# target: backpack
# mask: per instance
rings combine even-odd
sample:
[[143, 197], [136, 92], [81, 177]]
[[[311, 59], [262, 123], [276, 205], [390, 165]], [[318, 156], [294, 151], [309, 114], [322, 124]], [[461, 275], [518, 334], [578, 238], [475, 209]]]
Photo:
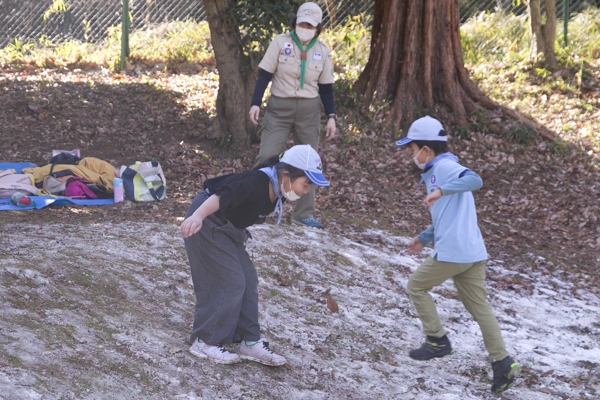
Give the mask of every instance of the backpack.
[[8, 198], [16, 191], [20, 192], [26, 195], [38, 195], [39, 189], [33, 185], [35, 182], [32, 174], [17, 174], [14, 169], [9, 169], [0, 173], [0, 198]]
[[48, 175], [52, 175], [53, 167], [58, 164], [62, 164], [77, 165], [81, 159], [77, 156], [73, 154], [65, 152], [60, 152], [52, 157], [50, 160], [51, 167]]
[[128, 167], [123, 165], [120, 170], [120, 176], [123, 181], [124, 195], [125, 199], [136, 202], [149, 201], [158, 201], [166, 198], [166, 180], [163, 172], [160, 163], [156, 161], [151, 161], [147, 162], [138, 162]]

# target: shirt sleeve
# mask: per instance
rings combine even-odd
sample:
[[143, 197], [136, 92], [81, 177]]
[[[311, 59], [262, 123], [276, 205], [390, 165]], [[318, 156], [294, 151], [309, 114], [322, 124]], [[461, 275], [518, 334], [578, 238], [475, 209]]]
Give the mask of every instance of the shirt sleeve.
[[461, 172], [457, 178], [451, 180], [440, 187], [442, 191], [443, 195], [449, 195], [457, 193], [473, 191], [478, 189], [483, 186], [483, 182], [480, 176], [476, 173], [470, 170], [466, 169]]
[[432, 225], [418, 235], [418, 238], [422, 245], [425, 246], [430, 243], [434, 240], [434, 226]]
[[255, 88], [253, 93], [251, 105], [254, 106], [254, 105], [261, 106], [263, 96], [266, 89], [273, 76], [273, 74], [259, 68], [259, 76], [255, 85]]
[[335, 114], [334, 98], [333, 93], [333, 84], [318, 84], [320, 97], [325, 110], [326, 114]]
[[323, 69], [318, 82], [320, 84], [333, 84], [335, 80], [334, 77], [334, 67], [332, 57], [332, 52], [328, 50], [327, 56], [325, 57]]
[[277, 69], [278, 64], [278, 60], [280, 52], [280, 49], [277, 36], [270, 44], [263, 58], [259, 64], [258, 67], [267, 72], [274, 74]]

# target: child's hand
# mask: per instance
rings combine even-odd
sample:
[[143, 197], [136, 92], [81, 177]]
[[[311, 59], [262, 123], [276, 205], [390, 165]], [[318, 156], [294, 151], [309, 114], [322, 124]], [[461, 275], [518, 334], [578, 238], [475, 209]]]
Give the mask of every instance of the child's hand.
[[441, 189], [437, 189], [427, 195], [423, 203], [427, 206], [432, 206], [436, 200], [443, 196]]
[[179, 229], [182, 234], [184, 238], [187, 238], [194, 234], [198, 232], [202, 227], [203, 218], [194, 214], [183, 221]]
[[409, 253], [414, 254], [419, 254], [423, 248], [423, 246], [417, 236], [410, 241], [407, 246]]

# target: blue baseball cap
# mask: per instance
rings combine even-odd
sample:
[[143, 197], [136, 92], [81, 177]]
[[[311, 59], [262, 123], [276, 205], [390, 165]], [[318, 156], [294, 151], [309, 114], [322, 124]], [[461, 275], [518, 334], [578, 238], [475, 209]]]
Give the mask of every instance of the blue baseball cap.
[[308, 144], [303, 145], [296, 145], [284, 152], [284, 153], [280, 160], [282, 162], [297, 168], [303, 170], [305, 174], [312, 184], [322, 187], [330, 187], [329, 183], [322, 174], [322, 163], [320, 158], [316, 151]]
[[395, 145], [399, 147], [407, 145], [414, 140], [433, 141], [443, 141], [447, 142], [448, 138], [447, 136], [440, 136], [438, 133], [444, 129], [441, 123], [436, 119], [429, 116], [425, 116], [413, 122], [410, 126], [406, 137], [397, 141]]

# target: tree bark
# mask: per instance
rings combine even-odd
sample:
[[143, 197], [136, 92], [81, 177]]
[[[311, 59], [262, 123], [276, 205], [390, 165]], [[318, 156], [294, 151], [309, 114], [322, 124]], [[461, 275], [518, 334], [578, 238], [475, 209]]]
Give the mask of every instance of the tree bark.
[[405, 1], [395, 0], [376, 0], [375, 7], [370, 58], [356, 85], [358, 91], [364, 95], [366, 101], [391, 101], [389, 119], [397, 127], [405, 127], [420, 115], [428, 112], [433, 113], [434, 109], [443, 104], [459, 124], [467, 125], [468, 115], [475, 109], [473, 95], [482, 96], [470, 82], [464, 67], [460, 42], [458, 0], [417, 0]]
[[370, 57], [355, 85], [357, 93], [363, 96], [365, 104], [384, 101], [391, 102], [387, 120], [393, 127], [406, 129], [415, 119], [426, 114], [435, 115], [443, 120], [466, 126], [473, 112], [479, 107], [502, 112], [533, 128], [543, 136], [550, 137], [554, 135], [533, 121], [499, 105], [483, 94], [471, 80], [464, 64], [460, 34], [459, 5], [457, 0], [375, 0]]
[[545, 0], [545, 12], [546, 20], [544, 24], [542, 21], [541, 4], [541, 0], [529, 0], [528, 5], [528, 9], [530, 20], [531, 41], [529, 58], [533, 61], [537, 61], [540, 53], [543, 57], [543, 61], [542, 65], [547, 69], [552, 71], [558, 68], [554, 47], [555, 43], [557, 22], [556, 15], [556, 0]]
[[246, 100], [251, 94], [247, 94], [246, 77], [243, 72], [244, 58], [241, 42], [239, 38], [239, 27], [232, 21], [226, 18], [226, 10], [233, 5], [229, 0], [203, 0], [211, 35], [211, 42], [214, 50], [219, 76], [219, 87], [216, 105], [217, 113], [216, 121], [213, 122], [211, 129], [216, 130], [215, 134], [225, 141], [230, 138], [234, 149], [244, 148], [248, 142], [248, 136], [246, 132], [246, 117], [247, 113]]

